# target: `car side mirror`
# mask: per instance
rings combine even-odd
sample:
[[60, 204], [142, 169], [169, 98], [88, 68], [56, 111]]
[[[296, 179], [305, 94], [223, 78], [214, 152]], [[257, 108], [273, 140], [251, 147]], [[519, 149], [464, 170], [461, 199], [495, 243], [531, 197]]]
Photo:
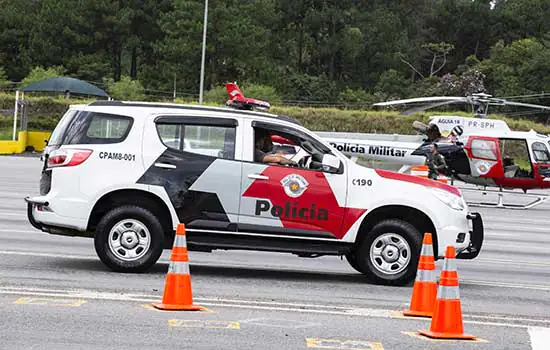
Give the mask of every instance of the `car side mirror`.
[[322, 170], [323, 172], [332, 173], [338, 173], [340, 169], [341, 165], [341, 161], [338, 157], [331, 154], [324, 154], [322, 160]]

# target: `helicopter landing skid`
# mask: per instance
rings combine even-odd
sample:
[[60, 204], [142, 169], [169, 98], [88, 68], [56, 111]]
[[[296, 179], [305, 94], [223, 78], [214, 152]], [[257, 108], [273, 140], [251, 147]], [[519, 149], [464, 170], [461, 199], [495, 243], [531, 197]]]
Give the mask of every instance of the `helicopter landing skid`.
[[477, 192], [482, 191], [483, 195], [485, 195], [488, 193], [496, 193], [498, 197], [497, 203], [471, 201], [467, 201], [468, 206], [477, 207], [495, 208], [506, 209], [518, 209], [523, 210], [532, 208], [536, 206], [545, 202], [549, 197], [548, 195], [536, 194], [520, 194], [524, 197], [530, 197], [534, 198], [532, 201], [526, 204], [504, 204], [504, 194], [506, 193], [513, 194], [517, 195], [517, 193], [511, 192], [487, 190], [469, 189], [461, 188], [461, 191], [475, 191]]

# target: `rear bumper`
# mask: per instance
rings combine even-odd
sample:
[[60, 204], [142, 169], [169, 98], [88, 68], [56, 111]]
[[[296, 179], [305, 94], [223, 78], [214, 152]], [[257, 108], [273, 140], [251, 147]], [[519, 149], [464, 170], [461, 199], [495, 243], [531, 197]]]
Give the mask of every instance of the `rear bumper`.
[[[75, 222], [71, 222], [75, 219], [65, 218], [60, 216], [48, 210], [49, 202], [46, 200], [40, 198], [26, 197], [25, 200], [27, 203], [27, 217], [30, 224], [37, 229], [52, 234], [70, 236], [78, 236], [85, 237], [90, 236], [87, 232], [77, 229], [79, 223]], [[68, 226], [59, 226], [59, 222], [64, 222]], [[38, 211], [39, 207], [42, 210]]]
[[29, 221], [32, 226], [39, 230], [43, 230], [41, 225], [34, 219], [33, 213], [33, 209], [35, 205], [42, 205], [47, 206], [50, 204], [46, 201], [42, 201], [34, 200], [30, 197], [26, 197], [25, 200], [27, 203], [27, 216]]
[[456, 257], [458, 259], [472, 259], [476, 258], [479, 254], [481, 250], [484, 238], [484, 230], [483, 221], [479, 213], [469, 213], [467, 217], [472, 223], [472, 230], [470, 230], [470, 242], [468, 248], [460, 252]]

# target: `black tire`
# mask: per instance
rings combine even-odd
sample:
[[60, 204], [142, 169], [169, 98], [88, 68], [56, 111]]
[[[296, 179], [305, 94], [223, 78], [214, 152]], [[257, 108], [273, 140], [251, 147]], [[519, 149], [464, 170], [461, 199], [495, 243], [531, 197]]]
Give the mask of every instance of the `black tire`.
[[[118, 272], [134, 273], [139, 272], [144, 272], [156, 263], [163, 251], [164, 245], [164, 232], [162, 226], [159, 221], [149, 210], [133, 205], [124, 205], [111, 210], [104, 215], [97, 226], [94, 239], [96, 253], [102, 262], [112, 270]], [[109, 243], [109, 235], [112, 228], [116, 225], [124, 220], [133, 220], [137, 221], [145, 226], [150, 236], [148, 248], [140, 251], [140, 257], [132, 261], [126, 261], [116, 256], [111, 249]]]
[[[420, 232], [412, 225], [405, 221], [397, 219], [388, 219], [376, 224], [360, 243], [356, 252], [356, 259], [358, 267], [364, 272], [371, 281], [377, 284], [397, 286], [401, 286], [411, 283], [415, 279], [418, 261], [422, 243], [422, 237]], [[371, 260], [370, 255], [371, 247], [378, 237], [391, 233], [405, 240], [409, 247], [410, 257], [403, 270], [396, 273], [385, 273], [377, 268]], [[400, 253], [400, 256], [405, 255]]]
[[361, 273], [364, 273], [363, 269], [362, 271], [361, 269], [357, 262], [357, 258], [354, 252], [350, 252], [345, 255], [346, 259], [351, 266], [353, 268], [357, 271]]

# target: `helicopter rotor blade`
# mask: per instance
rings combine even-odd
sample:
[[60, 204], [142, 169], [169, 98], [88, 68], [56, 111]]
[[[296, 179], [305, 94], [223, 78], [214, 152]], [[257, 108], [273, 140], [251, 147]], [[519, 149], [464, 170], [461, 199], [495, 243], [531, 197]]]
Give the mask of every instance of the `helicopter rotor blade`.
[[376, 103], [372, 106], [390, 106], [407, 104], [412, 103], [432, 102], [441, 101], [447, 101], [466, 102], [468, 101], [466, 97], [441, 96], [440, 96], [434, 97], [425, 97], [406, 99], [390, 101]]
[[[514, 102], [503, 100], [498, 101], [503, 103], [498, 103], [498, 105], [507, 105], [523, 107], [527, 107], [536, 109], [549, 110], [550, 110], [550, 107], [541, 105], [531, 104], [518, 102]], [[493, 104], [492, 102], [491, 100], [491, 104]]]
[[406, 115], [409, 115], [414, 113], [441, 106], [455, 103], [459, 103], [463, 101], [458, 101], [452, 100], [454, 101], [445, 101], [422, 106], [416, 107], [411, 108], [404, 111], [400, 114]]

